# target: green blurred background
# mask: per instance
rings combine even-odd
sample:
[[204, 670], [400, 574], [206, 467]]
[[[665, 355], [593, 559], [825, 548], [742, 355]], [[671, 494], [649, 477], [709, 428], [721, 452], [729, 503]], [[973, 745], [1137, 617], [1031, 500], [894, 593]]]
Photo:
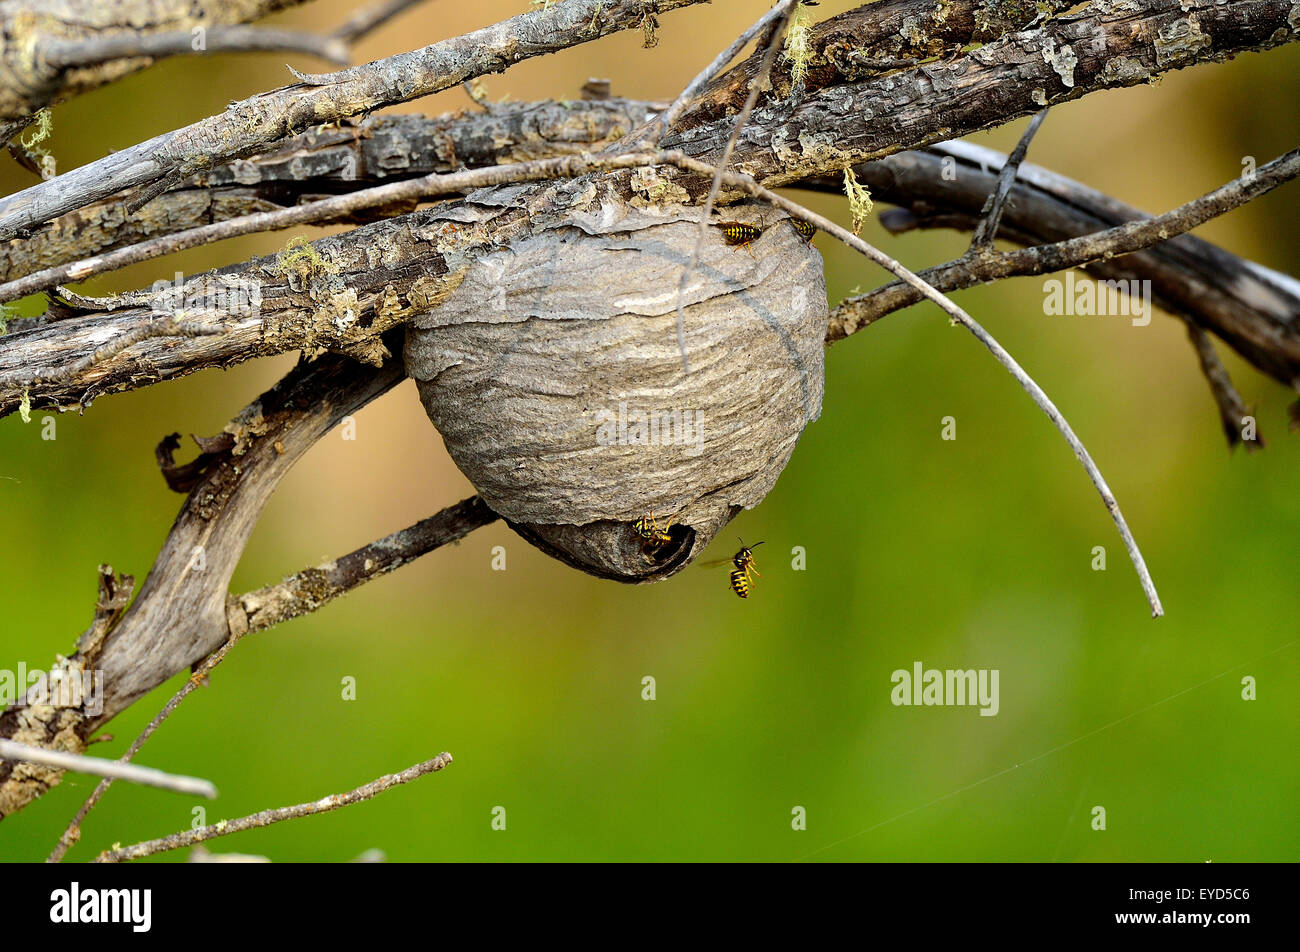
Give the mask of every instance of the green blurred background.
[[[957, 296], [1045, 386], [1095, 455], [1143, 547], [1168, 613], [1153, 622], [1108, 514], [1057, 432], [985, 350], [928, 304], [889, 318], [829, 352], [825, 408], [764, 505], [741, 516], [711, 554], [729, 556], [732, 536], [764, 540], [754, 594], [744, 603], [727, 592], [725, 569], [694, 567], [658, 586], [628, 587], [587, 577], [542, 555], [497, 524], [309, 616], [246, 640], [145, 747], [140, 763], [213, 779], [222, 797], [206, 805], [208, 822], [341, 792], [449, 749], [452, 768], [340, 812], [217, 840], [210, 847], [292, 860], [347, 860], [375, 847], [394, 860], [1294, 860], [1300, 857], [1300, 654], [1296, 571], [1300, 548], [1300, 438], [1286, 431], [1288, 393], [1225, 351], [1227, 364], [1270, 445], [1262, 454], [1229, 453], [1181, 323], [1159, 313], [1146, 328], [1112, 317], [1043, 317], [1041, 279], [1021, 279]], [[158, 476], [151, 449], [165, 432], [211, 434], [293, 363], [290, 355], [101, 400], [83, 416], [59, 415], [55, 442], [13, 416], [0, 423], [0, 667], [45, 666], [88, 624], [99, 562], [143, 578], [180, 504]], [[1243, 155], [1264, 162], [1297, 144], [1300, 49], [1293, 47], [1170, 75], [1157, 85], [1090, 96], [1052, 111], [1029, 158], [1153, 212], [1166, 210], [1240, 174]], [[355, 443], [332, 434], [310, 453], [272, 501], [232, 584], [241, 591], [364, 544], [470, 494], [407, 383], [359, 414]], [[225, 103], [286, 82], [282, 55], [175, 59], [56, 109], [53, 150], [63, 170], [222, 109]], [[574, 98], [588, 76], [611, 76], [616, 94], [668, 99], [767, 3], [719, 1], [664, 17], [658, 49], [626, 33], [487, 78], [491, 98]], [[1294, 183], [1197, 232], [1267, 266], [1298, 274], [1300, 191]], [[88, 820], [71, 860], [190, 826], [192, 801], [118, 783]], [[920, 660], [930, 667], [1000, 669], [1002, 711], [890, 705], [890, 673]], [[427, 4], [374, 34], [358, 52], [366, 59], [428, 43], [521, 12], [524, 0]], [[43, 859], [94, 782], [74, 776], [0, 828], [0, 859]], [[284, 247], [281, 233], [226, 243], [88, 282], [88, 292], [135, 287]], [[863, 234], [915, 268], [960, 254], [968, 236], [942, 233], [890, 237], [874, 223]], [[885, 275], [821, 237], [831, 303]], [[114, 721], [96, 755], [117, 756], [182, 682], [178, 677]], [[322, 0], [273, 21], [320, 30], [344, 20], [351, 3]], [[442, 113], [469, 105], [459, 89], [404, 108]], [[973, 140], [1009, 150], [1023, 121]], [[31, 179], [7, 161], [0, 186], [8, 194]], [[844, 201], [814, 197], [816, 209], [846, 221]], [[957, 440], [940, 440], [941, 417], [957, 418]], [[1107, 547], [1107, 571], [1090, 569], [1095, 545]], [[505, 573], [489, 569], [496, 545], [508, 550]], [[807, 549], [807, 571], [791, 570], [792, 547]], [[1245, 675], [1258, 679], [1258, 700], [1240, 698]], [[357, 679], [357, 700], [340, 700], [344, 677]], [[506, 807], [507, 830], [491, 829], [493, 807]], [[1107, 809], [1107, 830], [1090, 829], [1096, 805]], [[806, 808], [807, 830], [792, 831], [793, 807]], [[642, 700], [644, 676], [657, 679], [657, 700]], [[852, 6], [824, 1], [819, 18]]]

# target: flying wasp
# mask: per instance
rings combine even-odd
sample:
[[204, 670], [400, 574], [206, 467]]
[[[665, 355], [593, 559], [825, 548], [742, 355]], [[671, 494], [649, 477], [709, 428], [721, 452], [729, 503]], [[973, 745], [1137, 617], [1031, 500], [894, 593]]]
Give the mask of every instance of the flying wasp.
[[671, 541], [671, 537], [669, 533], [670, 525], [666, 527], [660, 527], [652, 512], [632, 523], [632, 529], [644, 542], [646, 548], [652, 551]]
[[716, 223], [721, 228], [726, 244], [740, 247], [745, 250], [749, 250], [750, 245], [762, 235], [762, 229], [747, 223], [732, 221], [724, 221]]
[[740, 598], [747, 598], [752, 585], [751, 575], [762, 577], [755, 567], [755, 561], [752, 549], [764, 543], [760, 542], [748, 547], [741, 539], [741, 548], [731, 559], [717, 560], [704, 563], [706, 565], [719, 565], [729, 563], [736, 567], [729, 573], [729, 586]]

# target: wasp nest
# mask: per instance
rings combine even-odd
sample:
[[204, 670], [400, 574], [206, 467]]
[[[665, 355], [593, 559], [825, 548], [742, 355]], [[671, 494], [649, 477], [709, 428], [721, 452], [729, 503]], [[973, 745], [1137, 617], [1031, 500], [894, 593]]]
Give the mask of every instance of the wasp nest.
[[[531, 235], [478, 259], [446, 302], [411, 322], [404, 357], [429, 416], [443, 437], [450, 454], [490, 507], [541, 550], [591, 574], [627, 582], [656, 581], [684, 568], [740, 510], [756, 506], [774, 486], [804, 427], [821, 413], [827, 307], [821, 258], [784, 213], [759, 205], [727, 208], [725, 217], [751, 228], [711, 226], [682, 298], [689, 373], [682, 372], [676, 313], [679, 283], [697, 242], [700, 209], [681, 206], [653, 209], [606, 203], [552, 226], [537, 226]], [[632, 525], [652, 512], [668, 537], [648, 544]]]

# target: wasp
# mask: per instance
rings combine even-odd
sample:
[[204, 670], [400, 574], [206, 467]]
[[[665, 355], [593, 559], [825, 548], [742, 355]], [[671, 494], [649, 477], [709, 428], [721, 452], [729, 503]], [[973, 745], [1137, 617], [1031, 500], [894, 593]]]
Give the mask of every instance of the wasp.
[[798, 234], [802, 236], [807, 241], [811, 242], [816, 235], [817, 229], [813, 224], [801, 219], [792, 219], [793, 225]]
[[729, 586], [740, 598], [747, 598], [752, 585], [751, 575], [762, 577], [755, 567], [755, 561], [752, 549], [764, 543], [760, 542], [747, 547], [742, 540], [740, 549], [732, 558], [705, 563], [705, 565], [719, 565], [729, 563], [736, 567], [729, 573]]
[[718, 222], [718, 225], [722, 231], [725, 242], [729, 245], [738, 246], [748, 251], [750, 245], [762, 235], [762, 229], [747, 223], [731, 221]]
[[671, 541], [671, 537], [668, 530], [672, 527], [660, 527], [652, 512], [646, 516], [639, 519], [632, 524], [633, 531], [644, 541], [646, 548], [652, 551]]

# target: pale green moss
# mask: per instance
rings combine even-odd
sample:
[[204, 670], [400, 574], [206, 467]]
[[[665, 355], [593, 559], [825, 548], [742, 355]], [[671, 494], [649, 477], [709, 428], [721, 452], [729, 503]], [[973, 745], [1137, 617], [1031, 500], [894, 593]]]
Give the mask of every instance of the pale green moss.
[[51, 179], [56, 173], [56, 165], [54, 157], [43, 145], [52, 135], [53, 120], [51, 110], [45, 107], [36, 113], [32, 123], [19, 139], [19, 144], [28, 151], [36, 163], [43, 179]]
[[858, 182], [852, 168], [845, 168], [844, 173], [844, 188], [849, 201], [850, 212], [852, 217], [852, 232], [857, 235], [867, 220], [873, 208], [873, 203], [868, 189]]
[[799, 3], [796, 8], [786, 32], [782, 57], [790, 65], [792, 85], [803, 81], [807, 73], [809, 62], [812, 56], [811, 33], [811, 17], [805, 4]]

